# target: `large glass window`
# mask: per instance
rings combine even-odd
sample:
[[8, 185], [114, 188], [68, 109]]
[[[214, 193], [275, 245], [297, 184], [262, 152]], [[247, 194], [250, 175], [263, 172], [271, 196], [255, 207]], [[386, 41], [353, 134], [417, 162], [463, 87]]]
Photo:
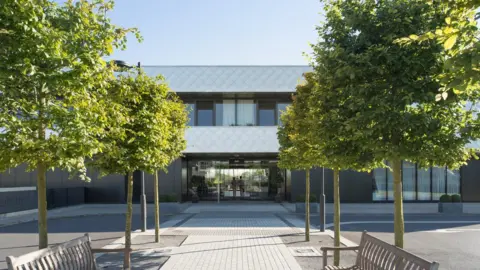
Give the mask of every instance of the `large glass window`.
[[261, 126], [274, 126], [275, 124], [275, 102], [267, 101], [259, 101], [258, 104], [258, 121], [259, 121], [258, 125]]
[[235, 116], [235, 100], [223, 100], [223, 101], [216, 103], [216, 126], [234, 126], [236, 125]]
[[460, 192], [460, 174], [458, 170], [451, 170], [447, 168], [447, 193], [450, 194], [459, 194]]
[[415, 200], [416, 198], [415, 176], [416, 171], [415, 168], [415, 164], [409, 162], [403, 161], [402, 178], [403, 190], [403, 194], [404, 200]]
[[188, 103], [184, 105], [186, 105], [186, 110], [187, 108], [189, 123], [188, 121], [188, 126], [194, 126], [195, 124], [195, 105], [196, 104]]
[[418, 168], [417, 171], [417, 184], [418, 190], [417, 192], [418, 196], [418, 200], [431, 200], [431, 194], [430, 190], [431, 182], [430, 183], [431, 168], [425, 169]]
[[384, 168], [378, 168], [373, 171], [373, 178], [374, 176], [373, 183], [373, 188], [372, 186], [373, 192], [373, 200], [376, 201], [382, 201], [386, 200], [386, 169]]
[[278, 103], [277, 106], [277, 119], [278, 117], [277, 121], [278, 125], [282, 125], [280, 117], [282, 112], [285, 112], [288, 105], [291, 105], [288, 103]]
[[200, 126], [213, 126], [213, 101], [198, 101], [197, 104], [197, 125]]
[[254, 126], [255, 124], [255, 115], [256, 105], [253, 100], [238, 100], [237, 103], [237, 125], [242, 126]]
[[433, 167], [432, 170], [432, 199], [435, 200], [439, 200], [440, 196], [444, 194], [445, 194], [445, 168], [443, 167]]

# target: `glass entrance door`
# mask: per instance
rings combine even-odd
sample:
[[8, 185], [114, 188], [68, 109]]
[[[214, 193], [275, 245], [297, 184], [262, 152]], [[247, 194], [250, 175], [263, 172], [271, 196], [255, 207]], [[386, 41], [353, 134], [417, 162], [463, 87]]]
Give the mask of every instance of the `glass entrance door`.
[[189, 185], [190, 193], [196, 192], [201, 200], [273, 200], [279, 191], [285, 185], [285, 170], [280, 169], [276, 166], [276, 162], [262, 161], [248, 161], [238, 166], [229, 164], [229, 161], [197, 161], [193, 160], [189, 162]]

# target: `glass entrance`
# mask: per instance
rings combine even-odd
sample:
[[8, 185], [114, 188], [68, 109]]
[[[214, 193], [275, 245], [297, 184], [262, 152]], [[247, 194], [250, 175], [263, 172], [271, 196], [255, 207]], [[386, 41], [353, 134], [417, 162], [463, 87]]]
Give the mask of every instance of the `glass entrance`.
[[216, 161], [188, 160], [189, 180], [188, 186], [191, 193], [195, 192], [201, 200], [273, 200], [278, 192], [284, 192], [285, 180], [285, 170], [279, 169], [275, 161], [246, 161], [239, 164], [234, 164], [230, 161], [214, 160]]

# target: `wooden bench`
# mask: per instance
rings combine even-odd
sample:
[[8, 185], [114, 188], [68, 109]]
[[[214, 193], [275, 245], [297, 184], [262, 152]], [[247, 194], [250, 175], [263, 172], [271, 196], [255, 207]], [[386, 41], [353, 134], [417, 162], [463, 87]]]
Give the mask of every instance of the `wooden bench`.
[[8, 267], [8, 270], [43, 270], [65, 269], [72, 270], [93, 270], [97, 269], [95, 257], [95, 253], [121, 252], [130, 253], [131, 249], [120, 248], [116, 249], [95, 249], [91, 248], [91, 243], [89, 235], [85, 234], [86, 235], [67, 242], [26, 254], [19, 257], [8, 256], [6, 259]]
[[[325, 270], [407, 270], [437, 270], [440, 265], [436, 262], [430, 262], [395, 246], [389, 244], [377, 238], [376, 238], [364, 231], [362, 235], [360, 245], [352, 247], [322, 247], [321, 249], [323, 253], [323, 265]], [[334, 250], [345, 251], [345, 250], [354, 251], [358, 250], [356, 261], [355, 265], [348, 267], [344, 267], [327, 265], [327, 251], [336, 251]]]

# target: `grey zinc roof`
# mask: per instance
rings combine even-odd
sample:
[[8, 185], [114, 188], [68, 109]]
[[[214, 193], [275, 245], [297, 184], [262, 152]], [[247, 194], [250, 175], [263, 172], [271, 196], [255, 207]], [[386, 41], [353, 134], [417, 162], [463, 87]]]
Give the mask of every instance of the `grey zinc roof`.
[[310, 66], [141, 66], [149, 76], [163, 75], [173, 91], [178, 92], [235, 92], [239, 93], [246, 92], [291, 92], [295, 91], [295, 87], [302, 78], [302, 74], [311, 70]]

